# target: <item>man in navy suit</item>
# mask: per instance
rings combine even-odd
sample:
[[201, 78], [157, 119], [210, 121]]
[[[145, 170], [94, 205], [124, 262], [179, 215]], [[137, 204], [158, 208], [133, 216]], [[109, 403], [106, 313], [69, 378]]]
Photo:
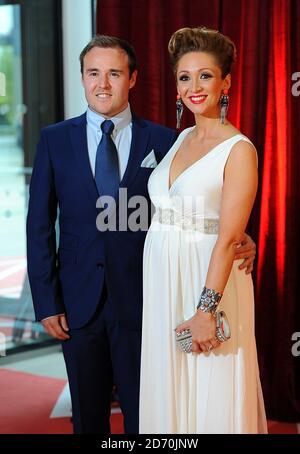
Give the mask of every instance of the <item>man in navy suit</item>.
[[[45, 128], [40, 136], [30, 187], [30, 197], [27, 224], [28, 252], [28, 271], [36, 315], [50, 335], [61, 340], [69, 379], [72, 402], [74, 433], [110, 433], [110, 402], [112, 387], [116, 383], [126, 433], [138, 433], [139, 382], [142, 310], [142, 256], [146, 230], [119, 229], [102, 231], [97, 228], [96, 221], [99, 211], [95, 204], [100, 195], [96, 182], [97, 154], [104, 133], [100, 126], [108, 118], [113, 124], [111, 135], [118, 156], [119, 188], [126, 190], [127, 200], [143, 195], [151, 208], [146, 184], [154, 166], [162, 159], [172, 145], [176, 137], [175, 131], [136, 117], [131, 111], [128, 102], [129, 91], [136, 83], [136, 58], [133, 48], [125, 41], [114, 37], [96, 36], [83, 50], [80, 56], [82, 80], [88, 105], [87, 112], [80, 116]], [[243, 265], [250, 271], [256, 250], [254, 244], [248, 236], [239, 256], [247, 258]], [[121, 213], [117, 205], [116, 220], [118, 225], [133, 212], [133, 207]], [[57, 249], [55, 225], [59, 207], [59, 243]]]

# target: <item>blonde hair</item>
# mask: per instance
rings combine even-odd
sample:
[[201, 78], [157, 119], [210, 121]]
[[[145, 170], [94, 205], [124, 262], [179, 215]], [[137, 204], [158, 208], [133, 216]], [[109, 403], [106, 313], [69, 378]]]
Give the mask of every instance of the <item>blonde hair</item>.
[[171, 37], [168, 46], [168, 50], [170, 57], [172, 67], [175, 73], [180, 59], [180, 58], [187, 53], [192, 52], [205, 52], [213, 55], [221, 69], [223, 80], [229, 72], [230, 74], [232, 63], [236, 61], [236, 48], [234, 43], [226, 36], [215, 30], [204, 27], [200, 27], [192, 28], [186, 27], [176, 31]]

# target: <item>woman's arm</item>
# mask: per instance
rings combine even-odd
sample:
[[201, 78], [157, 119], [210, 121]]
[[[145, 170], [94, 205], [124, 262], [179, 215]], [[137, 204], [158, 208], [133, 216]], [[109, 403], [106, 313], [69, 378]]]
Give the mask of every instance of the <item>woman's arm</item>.
[[224, 170], [224, 180], [220, 218], [219, 232], [218, 239], [213, 250], [206, 279], [206, 287], [221, 292], [223, 292], [230, 274], [235, 254], [234, 246], [241, 241], [252, 209], [256, 194], [258, 181], [257, 162], [257, 156], [256, 151], [253, 145], [245, 141], [240, 141], [233, 147]]
[[[225, 287], [231, 271], [235, 254], [235, 245], [241, 241], [248, 221], [255, 198], [258, 183], [257, 162], [257, 156], [256, 151], [253, 145], [245, 141], [239, 141], [232, 149], [224, 170], [224, 179], [220, 217], [219, 233], [218, 238], [212, 253], [208, 270], [205, 286], [218, 292], [222, 293]], [[216, 347], [218, 344], [215, 339], [215, 319], [210, 312], [204, 312], [199, 309], [195, 316], [177, 328], [178, 333], [187, 328], [191, 329], [193, 337], [193, 352], [207, 351], [211, 345]]]

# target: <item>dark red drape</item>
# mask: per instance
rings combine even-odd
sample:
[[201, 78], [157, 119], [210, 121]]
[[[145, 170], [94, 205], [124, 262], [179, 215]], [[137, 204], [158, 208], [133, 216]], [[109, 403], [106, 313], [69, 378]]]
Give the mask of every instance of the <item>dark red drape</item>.
[[[300, 380], [300, 358], [292, 354], [292, 334], [300, 331], [300, 303], [297, 299], [300, 280], [298, 276], [297, 260], [300, 243], [298, 232], [300, 203], [299, 199], [300, 163], [298, 148], [300, 141], [300, 96], [295, 96], [292, 75], [300, 71], [300, 2], [295, 0], [204, 0], [196, 2], [181, 0], [98, 0], [97, 17], [97, 33], [116, 35], [129, 40], [135, 47], [139, 63], [138, 83], [131, 96], [131, 103], [135, 112], [139, 115], [171, 127], [175, 127], [175, 85], [167, 54], [167, 43], [172, 33], [180, 27], [202, 25], [218, 29], [229, 36], [237, 44], [238, 60], [232, 73], [232, 87], [230, 91], [230, 120], [248, 136], [252, 139], [258, 149], [260, 165], [260, 188], [248, 229], [258, 245], [257, 269], [254, 275], [256, 287], [256, 329], [261, 375], [267, 411], [269, 418], [291, 421], [300, 421], [300, 388], [297, 384]], [[185, 112], [183, 127], [193, 124], [193, 117]]]

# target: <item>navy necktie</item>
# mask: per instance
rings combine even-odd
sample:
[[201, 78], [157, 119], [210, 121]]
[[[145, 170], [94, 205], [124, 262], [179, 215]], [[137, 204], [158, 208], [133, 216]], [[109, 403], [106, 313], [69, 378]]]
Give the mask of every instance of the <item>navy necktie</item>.
[[105, 120], [101, 125], [102, 137], [97, 149], [95, 171], [95, 180], [99, 195], [104, 196], [108, 195], [115, 198], [117, 195], [119, 187], [119, 167], [117, 151], [116, 147], [111, 137], [114, 127], [114, 123], [110, 120]]

